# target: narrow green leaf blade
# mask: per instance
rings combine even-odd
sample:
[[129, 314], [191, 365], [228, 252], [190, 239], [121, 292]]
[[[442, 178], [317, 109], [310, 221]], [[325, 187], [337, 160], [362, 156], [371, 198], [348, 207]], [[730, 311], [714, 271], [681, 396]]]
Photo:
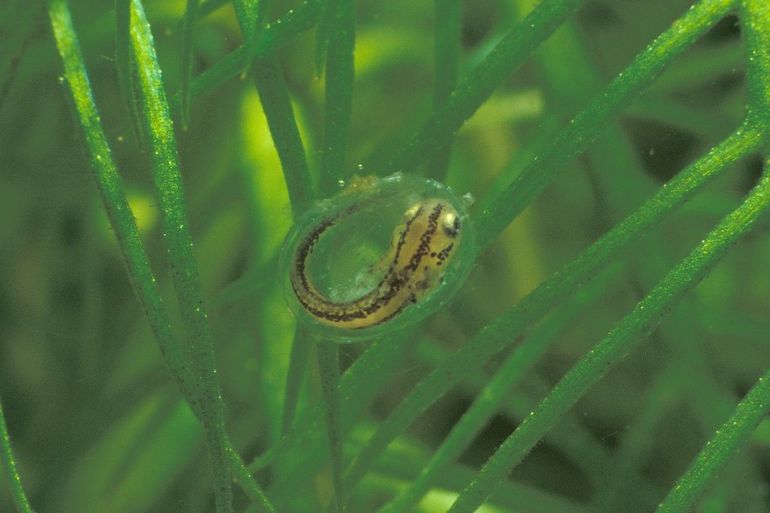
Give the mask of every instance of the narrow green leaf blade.
[[187, 0], [186, 11], [184, 16], [180, 62], [181, 67], [180, 76], [180, 90], [181, 120], [183, 128], [187, 128], [189, 122], [191, 97], [190, 96], [190, 86], [193, 66], [194, 48], [194, 30], [195, 24], [198, 18], [198, 10], [199, 4], [198, 0]]
[[49, 0], [49, 14], [54, 35], [64, 68], [64, 76], [73, 101], [77, 121], [80, 125], [91, 161], [95, 181], [112, 228], [115, 232], [133, 288], [146, 314], [154, 335], [169, 366], [188, 400], [192, 400], [194, 395], [188, 363], [171, 328], [171, 324], [128, 202], [122, 180], [117, 170], [110, 148], [103, 130], [66, 0]]
[[305, 155], [303, 144], [299, 133], [282, 67], [276, 56], [254, 60], [253, 71], [254, 79], [275, 147], [279, 156], [288, 190], [294, 216], [296, 218], [303, 212], [315, 198], [315, 189]]
[[315, 59], [314, 57], [316, 75], [320, 77], [324, 70], [324, 66], [326, 59], [330, 36], [333, 30], [334, 20], [336, 16], [337, 6], [338, 0], [322, 0], [322, 7], [319, 21], [316, 27], [315, 40]]
[[333, 9], [326, 59], [324, 125], [321, 164], [321, 191], [323, 195], [330, 195], [348, 175], [345, 171], [346, 153], [349, 140], [352, 109], [354, 78], [355, 14], [355, 3], [351, 0], [335, 0], [329, 3], [328, 9]]
[[770, 22], [770, 4], [762, 0], [741, 0], [741, 27], [745, 34], [746, 44], [746, 62], [749, 102], [749, 116], [757, 116], [766, 129], [770, 128], [770, 32], [767, 27]]
[[[460, 495], [448, 513], [472, 513], [485, 501], [497, 484], [507, 476], [511, 469], [521, 461], [537, 442], [585, 392], [641, 342], [641, 338], [655, 328], [681, 298], [696, 286], [736, 242], [750, 230], [759, 216], [770, 204], [770, 174], [766, 174], [741, 205], [729, 215], [683, 260], [600, 342], [573, 366], [532, 413], [505, 441], [483, 467], [479, 474]], [[748, 436], [746, 425], [753, 421], [755, 427], [770, 404], [769, 383], [763, 381], [759, 393], [765, 394], [760, 402], [753, 396], [746, 420], [729, 440], [736, 441], [742, 436]]]
[[[683, 513], [691, 510], [698, 498], [715, 478], [718, 473], [736, 454], [759, 423], [770, 412], [770, 369], [759, 379], [738, 405], [731, 416], [716, 432], [712, 438], [701, 450], [686, 472], [669, 492], [657, 509], [655, 513]], [[770, 35], [767, 30], [770, 19], [770, 6], [763, 0], [740, 0], [742, 29], [746, 36], [749, 113], [749, 119], [759, 124], [767, 134], [770, 120]], [[751, 197], [762, 195], [751, 201], [758, 210], [770, 202], [770, 174], [765, 161], [765, 172]], [[749, 223], [751, 212], [747, 212], [744, 222]]]
[[488, 359], [514, 341], [519, 333], [536, 321], [571, 294], [581, 285], [591, 279], [620, 252], [666, 215], [680, 205], [711, 177], [726, 166], [756, 149], [762, 141], [760, 131], [753, 127], [743, 127], [724, 142], [678, 175], [639, 209], [542, 284], [512, 308], [483, 329], [440, 366], [415, 386], [380, 426], [364, 448], [355, 458], [347, 472], [348, 486], [360, 480], [376, 459], [393, 439], [401, 433], [426, 409], [468, 374], [485, 363]]
[[[458, 0], [434, 0], [434, 73], [433, 96], [434, 111], [437, 111], [446, 104], [457, 83], [460, 59], [462, 19], [462, 2]], [[451, 143], [447, 143], [433, 158], [428, 165], [427, 176], [442, 181], [447, 171], [451, 150]]]
[[289, 369], [287, 373], [282, 420], [282, 434], [285, 436], [290, 432], [299, 400], [301, 386], [304, 381], [307, 365], [308, 356], [311, 348], [310, 337], [306, 329], [302, 326], [298, 326], [295, 330], [291, 356], [290, 357]]
[[299, 34], [312, 28], [320, 17], [321, 0], [306, 0], [303, 4], [287, 13], [266, 27], [258, 36], [251, 54], [246, 45], [242, 45], [232, 51], [210, 68], [192, 80], [190, 97], [193, 99], [202, 96], [211, 92], [228, 80], [243, 74], [249, 68], [252, 58], [266, 56], [285, 45]]
[[424, 160], [446, 145], [454, 134], [475, 112], [480, 106], [505, 79], [524, 62], [531, 52], [551, 34], [559, 25], [579, 8], [584, 0], [544, 0], [532, 13], [511, 29], [480, 64], [462, 78], [449, 99], [442, 108], [432, 115], [401, 149], [388, 158], [384, 164], [374, 163], [371, 168], [380, 170], [385, 174], [397, 171], [414, 169]]
[[192, 249], [193, 245], [188, 224], [174, 132], [149, 24], [140, 0], [133, 0], [132, 5], [131, 39], [137, 65], [139, 90], [142, 97], [143, 119], [150, 151], [154, 182], [159, 195], [162, 221], [177, 297], [189, 340], [189, 351], [201, 402], [198, 406], [204, 426], [214, 473], [217, 509], [219, 513], [232, 512], [232, 497], [230, 471], [227, 461], [222, 399], [217, 380], [212, 336], [200, 288], [198, 268]]
[[34, 513], [24, 490], [18, 473], [13, 455], [9, 434], [7, 428], [2, 406], [2, 402], [0, 400], [0, 462], [2, 465], [3, 472], [0, 472], [0, 476], [5, 476], [6, 484], [11, 494], [18, 513]]
[[536, 154], [515, 181], [506, 189], [482, 200], [479, 209], [481, 213], [477, 241], [480, 249], [487, 247], [530, 202], [551, 183], [570, 160], [581, 153], [603, 130], [609, 121], [614, 118], [642, 91], [650, 85], [670, 62], [733, 8], [733, 0], [703, 0], [690, 9], [668, 29], [656, 39], [622, 72], [577, 116], [541, 151]]
[[[716, 477], [721, 469], [730, 461], [744, 444], [757, 426], [770, 411], [770, 370], [759, 379], [736, 408], [732, 416], [718, 429], [713, 437], [702, 449], [683, 476], [677, 482], [656, 510], [656, 513], [684, 513], [691, 510], [699, 496]], [[765, 195], [770, 196], [770, 189], [765, 182]], [[768, 199], [764, 197], [764, 204], [768, 204]]]
[[430, 489], [443, 471], [450, 463], [459, 458], [511, 394], [511, 390], [533, 367], [581, 312], [604, 288], [604, 280], [596, 280], [587, 289], [576, 295], [557, 310], [539, 326], [532, 331], [520, 345], [513, 349], [497, 371], [492, 379], [483, 385], [483, 392], [477, 396], [472, 405], [454, 425], [448, 435], [434, 452], [419, 474], [402, 493], [380, 509], [380, 513], [404, 513], [412, 510], [417, 503]]
[[130, 114], [134, 131], [140, 146], [144, 148], [143, 132], [140, 125], [139, 114], [140, 107], [137, 102], [133, 72], [134, 63], [130, 43], [130, 12], [131, 0], [115, 0], [115, 9], [116, 29], [115, 34], [116, 56], [116, 67], [122, 96], [127, 109]]
[[339, 344], [326, 340], [320, 340], [317, 345], [318, 361], [322, 387], [328, 439], [330, 448], [332, 479], [335, 495], [336, 508], [339, 513], [344, 513], [346, 509], [346, 496], [343, 486], [343, 436], [340, 413], [340, 397], [338, 391], [338, 386], [340, 377], [339, 358]]

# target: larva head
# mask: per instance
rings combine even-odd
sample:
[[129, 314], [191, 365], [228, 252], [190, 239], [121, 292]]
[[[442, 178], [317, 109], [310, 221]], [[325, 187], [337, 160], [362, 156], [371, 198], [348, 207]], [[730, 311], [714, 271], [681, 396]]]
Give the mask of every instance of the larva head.
[[427, 229], [431, 223], [431, 216], [434, 215], [438, 231], [436, 235], [442, 239], [453, 240], [459, 238], [461, 227], [461, 221], [460, 216], [456, 209], [451, 203], [446, 200], [435, 198], [427, 199], [415, 204], [407, 210], [404, 216], [404, 222], [407, 223], [410, 219], [415, 218], [413, 222], [419, 224], [423, 229]]
[[436, 198], [430, 198], [410, 207], [405, 214], [403, 223], [394, 231], [392, 245], [394, 274], [401, 280], [405, 282], [410, 291], [418, 298], [428, 293], [441, 283], [448, 265], [460, 243], [462, 223], [459, 213], [448, 201]]

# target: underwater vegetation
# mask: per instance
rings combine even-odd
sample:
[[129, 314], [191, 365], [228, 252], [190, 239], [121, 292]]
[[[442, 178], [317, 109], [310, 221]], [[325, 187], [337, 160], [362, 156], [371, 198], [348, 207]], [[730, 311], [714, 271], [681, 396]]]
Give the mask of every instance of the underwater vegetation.
[[0, 512], [201, 512], [558, 513], [635, 512], [766, 513], [770, 510], [770, 175], [770, 4], [764, 0], [303, 0], [6, 0], [0, 4], [0, 465]]

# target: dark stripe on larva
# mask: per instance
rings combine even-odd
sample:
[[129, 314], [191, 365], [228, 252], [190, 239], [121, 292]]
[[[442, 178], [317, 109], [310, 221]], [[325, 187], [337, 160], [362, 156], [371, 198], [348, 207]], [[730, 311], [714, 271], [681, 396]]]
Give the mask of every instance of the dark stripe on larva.
[[428, 229], [421, 235], [420, 244], [417, 251], [413, 254], [409, 264], [406, 268], [407, 270], [412, 272], [418, 268], [423, 257], [428, 253], [432, 239], [437, 229], [438, 223], [438, 219], [444, 207], [443, 204], [439, 203], [434, 208], [428, 220]]
[[437, 254], [436, 257], [438, 261], [438, 265], [440, 265], [445, 261], [452, 250], [454, 246], [454, 243], [450, 243]]
[[406, 221], [404, 228], [401, 232], [399, 238], [395, 252], [388, 269], [378, 284], [375, 290], [379, 289], [392, 274], [398, 261], [412, 224], [424, 211], [424, 208], [421, 204], [411, 218]]
[[[378, 285], [369, 293], [359, 299], [336, 303], [329, 300], [318, 292], [312, 284], [308, 282], [306, 274], [306, 262], [323, 232], [333, 226], [342, 218], [357, 211], [359, 207], [355, 205], [338, 215], [325, 220], [305, 237], [302, 244], [298, 247], [295, 265], [295, 272], [301, 283], [301, 291], [297, 289], [294, 276], [292, 276], [292, 286], [295, 293], [300, 300], [301, 304], [315, 315], [332, 320], [340, 321], [345, 319], [334, 319], [320, 314], [325, 312], [336, 317], [343, 314], [337, 312], [343, 310], [365, 309], [359, 312], [352, 312], [353, 318], [361, 318], [374, 311], [378, 308], [371, 309], [371, 303], [367, 308], [367, 302], [371, 302], [384, 283], [392, 273], [412, 224], [423, 212], [424, 208], [420, 206], [414, 214], [406, 223], [400, 235], [396, 253], [387, 271]], [[316, 306], [302, 299], [303, 293], [314, 300], [320, 306]], [[333, 314], [331, 310], [337, 311]]]
[[[406, 222], [398, 240], [396, 249], [388, 270], [376, 288], [361, 298], [349, 302], [335, 303], [320, 295], [307, 280], [305, 263], [323, 233], [346, 215], [358, 210], [355, 205], [339, 215], [324, 221], [307, 235], [298, 248], [295, 266], [295, 273], [299, 279], [302, 290], [298, 290], [295, 275], [291, 280], [294, 291], [302, 306], [317, 317], [334, 322], [345, 322], [370, 316], [386, 306], [410, 280], [412, 275], [419, 265], [423, 257], [428, 253], [432, 239], [437, 230], [438, 220], [445, 206], [440, 203], [435, 206], [428, 219], [428, 228], [420, 235], [420, 244], [402, 273], [394, 273], [396, 264], [399, 260], [402, 249], [406, 242], [412, 224], [422, 213], [424, 209], [421, 205], [411, 218]], [[411, 294], [396, 310], [384, 318], [372, 323], [374, 325], [387, 321], [399, 313], [409, 304], [416, 301], [416, 296]], [[385, 283], [388, 287], [384, 294], [378, 295]], [[305, 295], [313, 299], [313, 302], [306, 300]]]
[[438, 204], [433, 210], [428, 219], [428, 228], [421, 234], [420, 243], [417, 250], [412, 256], [409, 264], [405, 267], [403, 272], [391, 275], [388, 280], [389, 290], [383, 295], [379, 297], [368, 313], [372, 314], [385, 305], [399, 292], [403, 285], [409, 282], [414, 271], [417, 270], [422, 259], [428, 252], [432, 238], [436, 231], [437, 227], [437, 221], [443, 209], [443, 204]]
[[371, 324], [376, 325], [381, 324], [388, 321], [398, 315], [408, 306], [417, 302], [416, 294], [410, 294], [410, 296], [395, 310], [390, 314], [379, 320]]

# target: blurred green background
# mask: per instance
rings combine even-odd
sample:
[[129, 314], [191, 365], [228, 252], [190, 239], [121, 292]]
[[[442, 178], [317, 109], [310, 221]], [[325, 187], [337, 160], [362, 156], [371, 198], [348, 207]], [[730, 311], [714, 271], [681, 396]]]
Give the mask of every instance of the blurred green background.
[[[201, 430], [170, 378], [130, 284], [94, 184], [81, 137], [61, 77], [61, 65], [43, 6], [10, 1], [0, 12], [0, 390], [22, 480], [37, 512], [212, 512], [210, 472]], [[620, 169], [593, 153], [574, 160], [555, 183], [517, 219], [481, 259], [455, 302], [429, 319], [389, 382], [358, 423], [352, 439], [363, 439], [443, 353], [455, 349], [648, 198], [666, 180], [733, 131], [745, 114], [745, 81], [740, 27], [731, 15], [680, 57], [616, 125], [630, 151], [631, 165]], [[278, 440], [294, 322], [284, 302], [273, 259], [292, 220], [281, 169], [252, 80], [236, 78], [193, 102], [190, 129], [177, 132], [191, 231], [215, 335], [219, 379], [223, 387], [228, 431], [247, 462]], [[770, 363], [770, 219], [767, 215], [650, 337], [649, 342], [604, 378], [573, 410], [572, 420], [593, 442], [613, 453], [629, 433], [641, 436], [635, 461], [645, 492], [621, 511], [650, 511], [737, 402]], [[690, 5], [688, 0], [594, 0], [486, 101], [455, 139], [446, 184], [480, 199], [503, 172], [515, 177], [524, 155], [581, 109], [599, 85], [604, 85]], [[362, 175], [376, 173], [377, 155], [386, 155], [431, 112], [433, 2], [406, 0], [357, 1], [356, 78], [348, 165]], [[728, 170], [677, 213], [655, 228], [655, 242], [639, 240], [631, 256], [617, 262], [526, 381], [510, 394], [524, 413], [672, 267], [742, 198], [760, 176], [761, 160], [753, 157]], [[70, 5], [104, 124], [140, 229], [169, 306], [177, 319], [147, 156], [138, 141], [120, 93], [115, 63], [113, 2], [73, 0]], [[423, 415], [390, 451], [355, 497], [360, 513], [374, 511], [403, 479], [398, 462], [413, 461], [417, 469], [479, 392], [480, 383], [465, 382]], [[549, 511], [586, 511], [609, 476], [590, 475], [551, 440], [544, 441], [513, 473], [510, 481], [555, 502]], [[699, 506], [699, 511], [768, 512], [766, 487], [770, 478], [770, 423], [762, 424], [734, 466]], [[279, 52], [312, 170], [317, 171], [323, 118], [323, 82], [313, 74], [313, 30], [296, 37]], [[464, 1], [460, 73], [473, 67], [531, 6], [526, 0]], [[444, 511], [463, 484], [518, 423], [510, 408], [500, 412], [447, 475], [447, 481], [422, 502], [419, 511]], [[183, 0], [146, 0], [169, 98], [177, 98]], [[243, 41], [230, 3], [225, 3], [196, 24], [194, 70], [200, 74]], [[297, 484], [295, 494], [308, 496], [307, 511], [329, 498], [328, 476]], [[320, 401], [317, 372], [312, 358], [299, 409]], [[582, 78], [567, 67], [548, 67], [550, 51], [589, 71]], [[271, 20], [300, 3], [274, 0]], [[345, 366], [364, 349], [353, 344], [342, 348]], [[698, 362], [694, 364], [673, 348], [685, 343]], [[12, 511], [9, 493], [1, 489], [0, 511]], [[269, 491], [273, 477], [268, 469], [257, 476]], [[237, 491], [236, 504], [244, 508], [247, 500]]]

